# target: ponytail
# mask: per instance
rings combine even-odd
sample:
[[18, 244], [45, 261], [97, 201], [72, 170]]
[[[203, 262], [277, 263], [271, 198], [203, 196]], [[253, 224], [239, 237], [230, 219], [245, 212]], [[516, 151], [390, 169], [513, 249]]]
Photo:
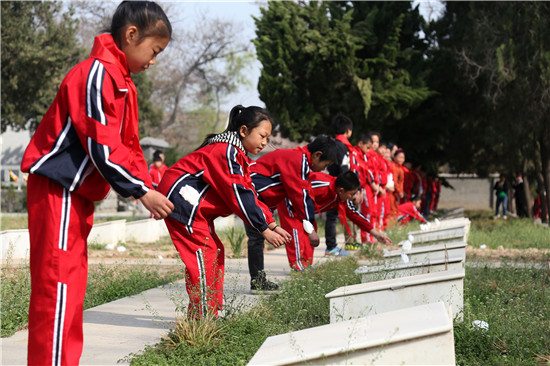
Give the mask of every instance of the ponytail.
[[[256, 106], [245, 107], [241, 105], [237, 105], [232, 108], [229, 114], [228, 123], [227, 127], [223, 133], [235, 132], [240, 140], [241, 138], [239, 131], [244, 124], [249, 131], [260, 125], [262, 121], [266, 120], [273, 124], [272, 119], [267, 110]], [[218, 135], [216, 133], [207, 135], [203, 142], [197, 149], [199, 149], [209, 144], [212, 138]]]

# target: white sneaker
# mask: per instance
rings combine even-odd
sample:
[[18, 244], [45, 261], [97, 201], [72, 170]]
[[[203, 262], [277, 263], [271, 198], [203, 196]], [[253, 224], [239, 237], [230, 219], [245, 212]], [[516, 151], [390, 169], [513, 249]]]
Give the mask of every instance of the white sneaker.
[[507, 218], [506, 214], [505, 216], [504, 214], [503, 219], [506, 220]]

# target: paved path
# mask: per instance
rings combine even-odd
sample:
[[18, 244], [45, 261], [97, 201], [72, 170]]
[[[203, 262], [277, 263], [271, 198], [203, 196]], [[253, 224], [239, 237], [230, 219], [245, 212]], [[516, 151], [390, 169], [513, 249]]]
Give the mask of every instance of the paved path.
[[[144, 349], [146, 345], [155, 345], [167, 331], [176, 314], [176, 307], [178, 303], [186, 308], [187, 296], [183, 279], [168, 285], [146, 291], [138, 295], [121, 299], [89, 309], [84, 312], [84, 347], [80, 365], [104, 365], [129, 364], [128, 356]], [[225, 293], [227, 299], [226, 304], [232, 306], [249, 306], [259, 297], [250, 293], [249, 284], [250, 280], [246, 259], [226, 259]], [[8, 338], [2, 338], [1, 357], [2, 365], [26, 365], [27, 341], [28, 333], [25, 329]], [[265, 267], [269, 280], [282, 281], [291, 275], [284, 247], [265, 252]], [[324, 256], [324, 238], [321, 238], [321, 245], [315, 250], [313, 262], [317, 264], [327, 260]], [[337, 240], [343, 243], [343, 234]]]

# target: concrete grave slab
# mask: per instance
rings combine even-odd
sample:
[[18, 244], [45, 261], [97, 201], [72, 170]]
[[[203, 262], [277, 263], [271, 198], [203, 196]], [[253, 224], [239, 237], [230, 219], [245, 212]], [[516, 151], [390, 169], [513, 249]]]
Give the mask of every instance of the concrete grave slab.
[[429, 226], [426, 230], [414, 231], [408, 233], [409, 239], [412, 238], [411, 242], [415, 245], [423, 243], [428, 244], [442, 242], [449, 242], [459, 240], [466, 242], [468, 240], [470, 224], [468, 223], [458, 223], [446, 224], [437, 224]]
[[466, 259], [466, 243], [461, 241], [456, 242], [442, 243], [423, 246], [413, 246], [411, 250], [405, 251], [400, 249], [387, 252], [384, 256], [385, 262], [388, 264], [395, 264], [403, 262], [402, 254], [406, 254], [409, 262], [421, 262], [425, 260], [433, 260], [441, 258], [460, 257]]
[[381, 265], [377, 266], [363, 266], [356, 269], [354, 273], [361, 275], [362, 283], [370, 282], [403, 277], [442, 271], [452, 271], [464, 268], [464, 257], [455, 256], [457, 257], [430, 259], [414, 262]]
[[22, 229], [18, 230], [6, 230], [0, 232], [1, 252], [1, 256], [0, 260], [5, 261], [14, 259], [18, 259], [29, 258], [30, 248], [30, 240], [29, 233], [27, 229]]
[[93, 243], [103, 244], [107, 244], [123, 242], [126, 240], [126, 219], [110, 221], [93, 225], [87, 240], [88, 244]]
[[437, 302], [346, 321], [279, 335], [267, 338], [248, 365], [278, 366], [283, 365], [408, 365], [414, 364], [431, 365], [455, 365], [455, 358], [452, 317], [447, 307], [441, 302]]
[[465, 274], [465, 269], [454, 271], [444, 271], [405, 277], [341, 287], [324, 296], [330, 300], [330, 319], [331, 323], [348, 320], [424, 304], [441, 301], [451, 307], [453, 314], [462, 320], [463, 298], [463, 282]]
[[159, 221], [151, 218], [152, 219], [148, 219], [126, 222], [125, 232], [126, 230], [125, 240], [140, 243], [149, 243], [154, 242], [160, 239], [161, 235], [161, 227], [165, 225], [163, 221]]

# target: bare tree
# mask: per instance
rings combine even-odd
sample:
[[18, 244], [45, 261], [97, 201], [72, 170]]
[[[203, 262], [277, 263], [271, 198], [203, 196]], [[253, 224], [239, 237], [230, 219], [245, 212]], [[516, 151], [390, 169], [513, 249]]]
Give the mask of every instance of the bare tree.
[[[230, 69], [231, 74], [226, 74], [221, 77], [227, 65], [239, 55], [248, 51], [250, 44], [239, 41], [239, 30], [237, 25], [231, 22], [209, 18], [201, 14], [192, 28], [186, 28], [176, 33], [175, 41], [162, 57], [162, 72], [160, 64], [155, 77], [159, 97], [163, 102], [168, 117], [164, 125], [169, 126], [177, 122], [178, 116], [182, 108], [182, 103], [186, 102], [192, 106], [197, 104], [197, 93], [218, 89], [219, 91], [230, 92], [235, 89], [235, 81], [241, 77], [240, 73], [245, 66], [242, 62], [238, 64], [239, 68]], [[189, 101], [189, 97], [194, 99]]]
[[[192, 14], [186, 11], [185, 4], [160, 3], [172, 22], [173, 38], [165, 51], [158, 57], [156, 65], [147, 71], [148, 78], [153, 80], [155, 87], [151, 97], [157, 108], [161, 108], [166, 116], [159, 128], [149, 128], [148, 135], [157, 136], [163, 135], [170, 143], [178, 145], [192, 145], [206, 133], [218, 130], [221, 126], [222, 114], [220, 110], [224, 96], [236, 91], [239, 86], [249, 84], [245, 71], [253, 61], [250, 41], [241, 36], [242, 28], [236, 23], [211, 17], [206, 14]], [[120, 1], [109, 1], [103, 2], [88, 1], [74, 3], [81, 23], [78, 34], [84, 45], [91, 44], [95, 35], [108, 28], [110, 19]], [[202, 122], [196, 111], [202, 111], [202, 118], [208, 119]], [[214, 114], [207, 111], [208, 107], [214, 109]]]

